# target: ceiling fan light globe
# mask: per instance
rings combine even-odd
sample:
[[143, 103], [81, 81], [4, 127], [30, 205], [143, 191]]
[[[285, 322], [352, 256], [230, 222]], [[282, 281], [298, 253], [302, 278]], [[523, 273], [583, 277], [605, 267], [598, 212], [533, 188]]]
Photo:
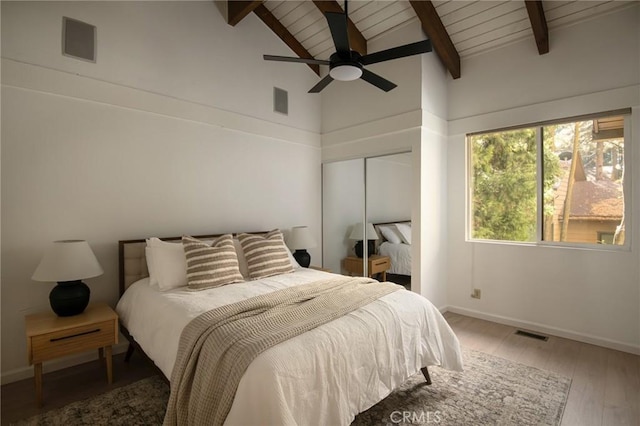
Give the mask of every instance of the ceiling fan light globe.
[[361, 77], [362, 73], [362, 69], [356, 66], [352, 65], [341, 65], [331, 68], [329, 73], [331, 77], [335, 80], [344, 81], [350, 81], [355, 80]]

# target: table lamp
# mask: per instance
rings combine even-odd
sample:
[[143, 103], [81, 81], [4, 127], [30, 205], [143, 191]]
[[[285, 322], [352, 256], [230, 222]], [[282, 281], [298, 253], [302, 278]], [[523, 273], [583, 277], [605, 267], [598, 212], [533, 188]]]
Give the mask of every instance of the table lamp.
[[317, 244], [308, 227], [304, 226], [299, 226], [297, 227], [293, 227], [288, 243], [289, 247], [295, 250], [293, 256], [302, 267], [309, 267], [310, 263], [310, 255], [306, 249], [316, 247]]
[[[363, 256], [363, 240], [365, 239], [364, 228], [363, 223], [357, 223], [353, 228], [349, 238], [353, 240], [358, 240], [354, 248], [357, 257], [362, 258]], [[366, 239], [368, 242], [368, 255], [374, 254], [375, 248], [375, 242], [379, 237], [372, 223], [366, 223]]]
[[32, 277], [34, 281], [49, 282], [58, 282], [50, 293], [49, 298], [52, 310], [59, 316], [72, 316], [82, 313], [87, 306], [90, 298], [90, 288], [80, 280], [101, 275], [103, 270], [87, 242], [83, 240], [65, 240], [61, 241], [54, 241], [48, 248]]

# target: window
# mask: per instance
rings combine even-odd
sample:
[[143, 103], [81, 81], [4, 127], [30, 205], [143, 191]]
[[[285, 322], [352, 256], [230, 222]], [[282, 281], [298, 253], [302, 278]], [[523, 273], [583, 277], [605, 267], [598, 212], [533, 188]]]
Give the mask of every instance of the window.
[[615, 233], [603, 232], [599, 232], [598, 243], [601, 244], [614, 244]]
[[501, 241], [623, 245], [625, 240], [624, 125], [626, 115], [618, 114], [603, 115], [467, 136], [470, 162], [470, 235], [472, 239]]

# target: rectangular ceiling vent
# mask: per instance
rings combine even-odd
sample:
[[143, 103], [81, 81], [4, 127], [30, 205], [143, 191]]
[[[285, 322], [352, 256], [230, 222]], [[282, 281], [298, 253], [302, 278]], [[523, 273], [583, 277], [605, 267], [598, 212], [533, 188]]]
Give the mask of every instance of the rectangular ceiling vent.
[[287, 115], [288, 115], [288, 91], [275, 87], [274, 88], [274, 111]]
[[543, 341], [547, 341], [548, 340], [548, 336], [541, 335], [539, 334], [518, 329], [515, 333], [517, 335], [535, 339]]
[[96, 27], [92, 25], [67, 17], [63, 17], [62, 36], [62, 51], [63, 55], [92, 62], [96, 62]]

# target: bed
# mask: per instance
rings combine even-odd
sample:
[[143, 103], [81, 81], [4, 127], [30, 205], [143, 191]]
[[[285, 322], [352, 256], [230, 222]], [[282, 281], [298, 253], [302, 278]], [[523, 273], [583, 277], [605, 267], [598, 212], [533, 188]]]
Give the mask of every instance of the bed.
[[394, 222], [387, 222], [374, 224], [377, 233], [380, 237], [376, 245], [378, 254], [389, 257], [391, 261], [391, 267], [386, 273], [398, 275], [411, 276], [411, 250], [411, 221], [396, 221]]
[[[349, 424], [359, 412], [364, 411], [383, 399], [410, 376], [421, 370], [428, 379], [426, 367], [435, 365], [454, 370], [463, 369], [458, 340], [438, 310], [422, 296], [403, 289], [394, 292], [343, 316], [265, 350], [252, 361], [241, 378], [230, 410], [224, 423], [228, 425], [262, 424], [303, 425]], [[324, 271], [295, 267], [293, 272], [195, 292], [182, 288], [160, 291], [151, 285], [145, 254], [146, 240], [119, 241], [120, 283], [121, 297], [116, 307], [123, 332], [132, 344], [126, 356], [131, 356], [131, 347], [141, 349], [153, 362], [167, 379], [171, 379], [182, 331], [194, 318], [211, 309], [275, 291], [339, 276]], [[217, 236], [200, 236], [206, 240]]]

